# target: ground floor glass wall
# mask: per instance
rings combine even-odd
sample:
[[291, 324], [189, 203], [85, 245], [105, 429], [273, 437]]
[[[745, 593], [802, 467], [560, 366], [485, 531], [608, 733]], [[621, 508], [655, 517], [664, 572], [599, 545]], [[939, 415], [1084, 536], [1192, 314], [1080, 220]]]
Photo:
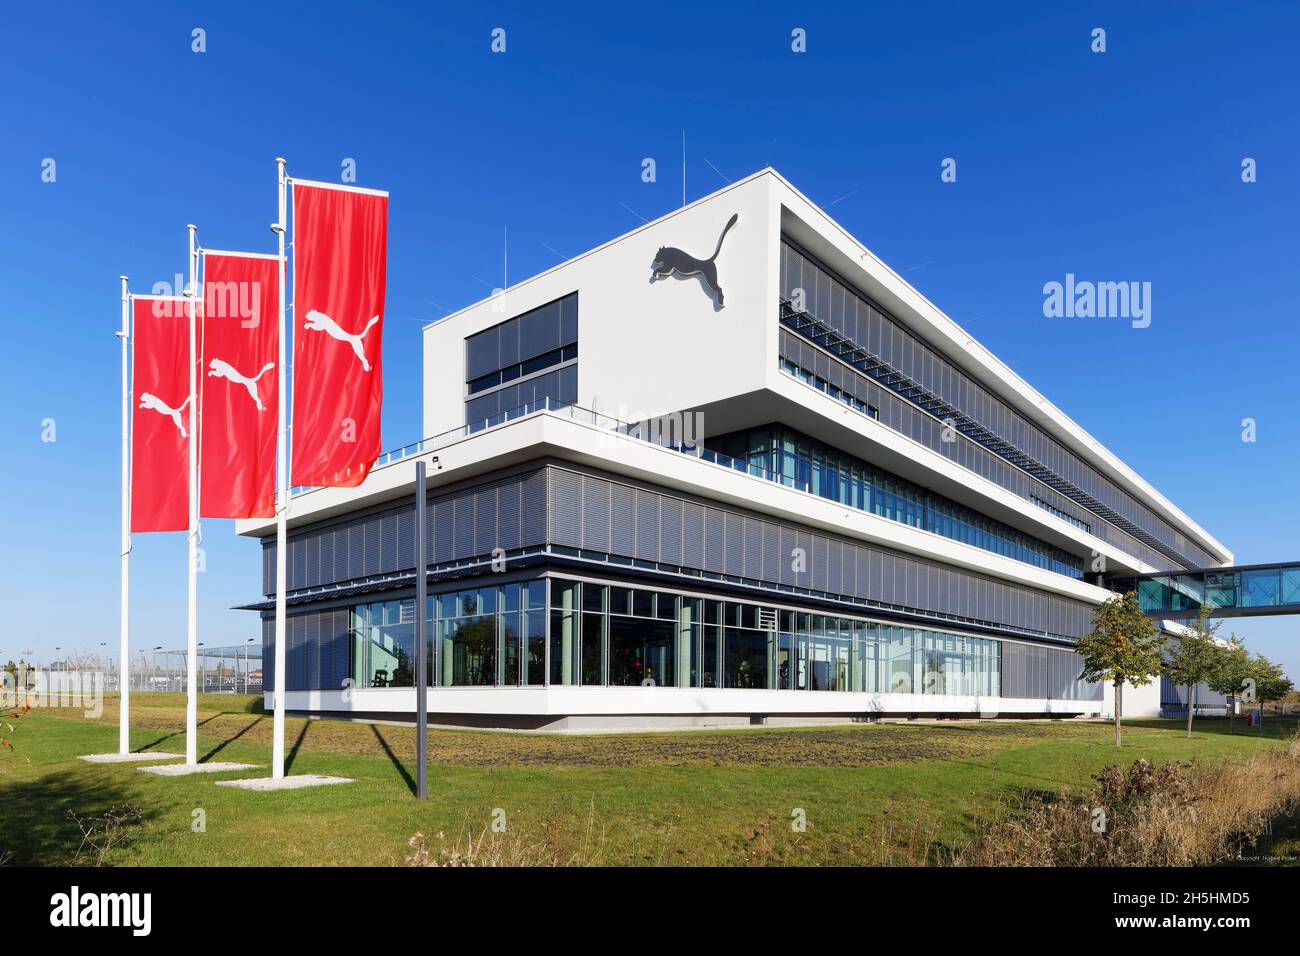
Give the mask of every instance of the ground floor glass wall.
[[[429, 597], [427, 610], [430, 634], [428, 679], [431, 686], [478, 686], [541, 685], [545, 683], [545, 627], [546, 581], [536, 580], [440, 593]], [[415, 601], [410, 598], [354, 606], [349, 649], [349, 674], [355, 688], [413, 687], [414, 665]]]
[[997, 696], [1000, 692], [1000, 642], [916, 628], [892, 626], [858, 619], [769, 608], [753, 604], [688, 596], [654, 590], [558, 579], [552, 581], [550, 656], [550, 684], [641, 685], [736, 689], [777, 689]]
[[[446, 687], [523, 686], [648, 686], [999, 696], [1002, 691], [1002, 641], [934, 630], [660, 590], [555, 577], [446, 591], [429, 597], [429, 685]], [[353, 686], [361, 688], [411, 687], [414, 679], [414, 599], [366, 603], [352, 607], [348, 673]]]

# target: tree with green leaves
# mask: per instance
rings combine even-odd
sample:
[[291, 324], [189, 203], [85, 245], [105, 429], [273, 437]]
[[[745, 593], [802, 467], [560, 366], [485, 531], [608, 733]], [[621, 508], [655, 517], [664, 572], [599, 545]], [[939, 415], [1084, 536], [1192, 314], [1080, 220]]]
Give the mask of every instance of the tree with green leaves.
[[1221, 622], [1210, 622], [1211, 606], [1202, 604], [1195, 623], [1184, 628], [1182, 633], [1166, 644], [1163, 672], [1174, 685], [1187, 687], [1187, 717], [1186, 736], [1189, 740], [1192, 735], [1196, 687], [1212, 678], [1219, 665], [1219, 644], [1216, 634]]
[[1253, 697], [1259, 706], [1259, 723], [1262, 728], [1264, 706], [1270, 702], [1280, 700], [1288, 694], [1292, 688], [1292, 681], [1287, 678], [1281, 666], [1269, 660], [1257, 652], [1251, 663], [1250, 672], [1247, 679], [1253, 691]]
[[1095, 609], [1090, 632], [1079, 638], [1075, 650], [1083, 659], [1081, 679], [1092, 682], [1107, 681], [1114, 685], [1114, 718], [1115, 746], [1121, 746], [1122, 689], [1125, 684], [1137, 687], [1149, 684], [1161, 671], [1164, 636], [1154, 622], [1141, 611], [1135, 591], [1130, 591], [1122, 596], [1116, 596]]
[[1226, 644], [1219, 644], [1216, 656], [1216, 667], [1211, 677], [1205, 681], [1210, 690], [1222, 695], [1227, 699], [1228, 713], [1230, 720], [1230, 735], [1235, 731], [1235, 713], [1238, 702], [1247, 686], [1246, 681], [1250, 677], [1253, 662], [1241, 639], [1232, 633]]

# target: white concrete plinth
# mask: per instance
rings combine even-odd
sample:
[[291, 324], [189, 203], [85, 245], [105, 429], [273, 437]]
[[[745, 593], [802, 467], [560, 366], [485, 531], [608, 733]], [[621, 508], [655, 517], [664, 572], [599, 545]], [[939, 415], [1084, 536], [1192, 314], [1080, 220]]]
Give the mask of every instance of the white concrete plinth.
[[162, 776], [181, 776], [199, 773], [212, 773], [245, 770], [255, 768], [259, 765], [252, 764], [229, 762], [210, 762], [197, 764], [171, 764], [138, 768], [140, 771]]
[[254, 778], [235, 780], [219, 781], [217, 785], [238, 788], [260, 792], [298, 789], [309, 787], [349, 783], [355, 781], [350, 778], [311, 774], [285, 776], [280, 778]]
[[134, 762], [158, 760], [183, 759], [183, 754], [160, 752], [132, 752], [127, 754], [117, 753], [110, 753], [82, 755], [77, 758], [90, 763], [103, 764], [128, 763]]

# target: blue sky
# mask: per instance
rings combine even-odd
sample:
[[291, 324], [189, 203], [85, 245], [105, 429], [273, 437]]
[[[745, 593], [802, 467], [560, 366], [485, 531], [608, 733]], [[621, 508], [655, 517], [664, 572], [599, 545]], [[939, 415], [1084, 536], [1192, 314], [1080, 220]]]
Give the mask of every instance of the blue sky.
[[[770, 164], [1229, 547], [1242, 563], [1299, 558], [1296, 273], [1300, 121], [1293, 45], [1300, 12], [1284, 3], [1005, 4], [983, 13], [973, 4], [659, 4], [617, 12], [602, 4], [485, 4], [442, 11], [423, 4], [47, 4], [6, 5], [0, 16], [0, 280], [4, 290], [2, 536], [0, 579], [12, 624], [0, 637], [0, 659], [117, 643], [119, 446], [118, 274], [141, 291], [185, 269], [185, 223], [196, 222], [208, 247], [271, 251], [276, 155], [300, 178], [337, 179], [344, 158], [355, 159], [359, 183], [391, 190], [384, 426], [386, 448], [418, 438], [420, 325], [476, 300], [500, 283], [503, 227], [509, 227], [510, 276], [521, 280], [679, 205], [682, 129], [688, 134], [687, 195], [693, 199]], [[200, 640], [216, 645], [258, 636], [255, 615], [227, 609], [259, 595], [258, 544], [234, 537], [231, 521], [206, 521]], [[140, 535], [133, 555], [133, 649], [184, 645], [185, 579], [183, 535]], [[1152, 283], [1152, 325], [1140, 330], [1121, 320], [1044, 318], [1042, 286], [1065, 277]], [[1300, 677], [1295, 618], [1225, 624]], [[657, 159], [658, 183], [640, 181], [642, 158]], [[1258, 161], [1258, 183], [1241, 182], [1242, 158]], [[1107, 52], [1090, 52], [1092, 28], [1107, 29]], [[943, 158], [957, 159], [957, 182], [939, 181]], [[490, 53], [490, 32], [506, 29], [506, 53]], [[807, 53], [790, 51], [793, 28], [807, 30]], [[1240, 440], [1244, 417], [1257, 420], [1258, 441]], [[206, 30], [206, 53], [191, 52], [193, 28]], [[45, 158], [57, 161], [55, 183], [40, 180]], [[57, 441], [41, 441], [45, 418], [55, 419]]]

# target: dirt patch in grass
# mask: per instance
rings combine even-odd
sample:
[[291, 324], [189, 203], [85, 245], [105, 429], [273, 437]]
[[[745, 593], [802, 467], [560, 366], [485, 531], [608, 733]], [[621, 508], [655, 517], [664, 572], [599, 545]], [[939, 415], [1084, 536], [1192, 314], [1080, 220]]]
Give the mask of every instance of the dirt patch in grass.
[[[482, 767], [502, 766], [657, 767], [697, 766], [770, 767], [864, 767], [917, 761], [976, 757], [1008, 747], [1025, 745], [1026, 740], [1094, 736], [1098, 728], [1088, 723], [1043, 721], [858, 725], [829, 728], [780, 728], [585, 735], [542, 735], [430, 729], [428, 754], [432, 763]], [[413, 727], [371, 725], [332, 720], [286, 720], [287, 745], [308, 752], [406, 758], [415, 744]], [[270, 745], [273, 733], [270, 715], [251, 713], [243, 698], [206, 698], [199, 709], [199, 736]], [[160, 732], [155, 747], [175, 747], [184, 737], [183, 709], [170, 700], [151, 701], [139, 694], [132, 699], [131, 725]], [[107, 706], [96, 722], [116, 724], [116, 703]], [[78, 710], [45, 710], [54, 716], [83, 717]]]

